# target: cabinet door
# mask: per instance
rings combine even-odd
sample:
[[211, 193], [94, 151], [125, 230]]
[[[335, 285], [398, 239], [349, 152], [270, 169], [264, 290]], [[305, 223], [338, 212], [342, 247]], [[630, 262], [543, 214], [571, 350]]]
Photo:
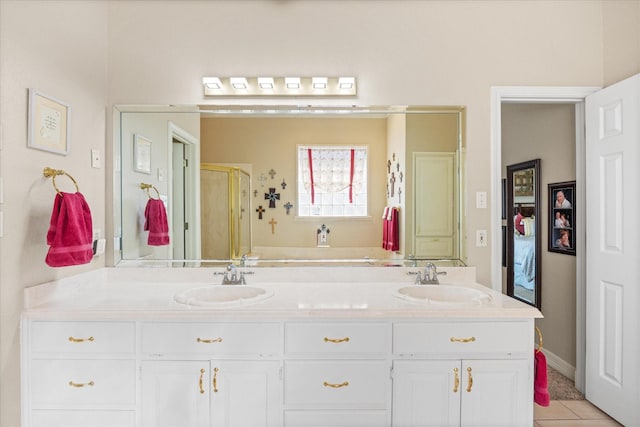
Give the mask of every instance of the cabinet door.
[[460, 426], [460, 397], [462, 390], [461, 364], [459, 360], [431, 361], [395, 361], [393, 371], [393, 425], [401, 427], [435, 427]]
[[462, 362], [461, 383], [461, 426], [465, 427], [478, 426], [508, 427], [531, 426], [533, 418], [533, 389], [530, 385], [529, 379], [531, 374], [530, 363], [526, 360], [467, 360]]
[[280, 375], [280, 362], [276, 361], [211, 361], [212, 382], [211, 405], [212, 427], [271, 427], [282, 425], [282, 413]]
[[142, 363], [141, 370], [141, 425], [147, 427], [175, 427], [179, 426], [202, 427], [209, 427], [209, 402], [211, 391], [209, 377], [209, 361], [147, 361]]

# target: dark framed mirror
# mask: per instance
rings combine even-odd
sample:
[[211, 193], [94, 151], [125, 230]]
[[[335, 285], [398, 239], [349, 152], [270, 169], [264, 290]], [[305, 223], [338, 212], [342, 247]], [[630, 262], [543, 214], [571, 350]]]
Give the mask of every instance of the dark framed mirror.
[[541, 255], [540, 186], [540, 158], [520, 163], [507, 166], [507, 174], [506, 178], [507, 186], [506, 196], [507, 216], [507, 295], [541, 309], [541, 303], [540, 261]]

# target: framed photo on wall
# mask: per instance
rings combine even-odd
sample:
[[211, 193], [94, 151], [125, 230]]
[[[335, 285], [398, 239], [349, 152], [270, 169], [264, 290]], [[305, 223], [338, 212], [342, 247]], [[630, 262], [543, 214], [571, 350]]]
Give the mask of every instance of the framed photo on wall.
[[70, 107], [66, 103], [46, 95], [34, 89], [29, 88], [28, 139], [28, 147], [58, 154], [67, 155], [70, 149], [69, 137], [70, 125]]
[[565, 182], [548, 184], [549, 204], [549, 228], [548, 251], [555, 252], [575, 256], [576, 252], [575, 248], [576, 246], [575, 224], [577, 219], [575, 215], [575, 181], [569, 181]]

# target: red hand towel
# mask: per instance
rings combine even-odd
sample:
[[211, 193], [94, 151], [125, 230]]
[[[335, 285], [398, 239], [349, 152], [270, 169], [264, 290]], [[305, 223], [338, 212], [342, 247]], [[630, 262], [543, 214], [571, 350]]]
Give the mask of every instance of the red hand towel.
[[47, 243], [50, 247], [45, 259], [48, 266], [57, 267], [85, 264], [90, 262], [93, 256], [92, 239], [92, 221], [90, 209], [83, 195], [78, 193], [58, 193], [55, 198], [50, 223], [50, 227], [47, 234]]
[[547, 366], [546, 357], [542, 351], [535, 351], [534, 358], [534, 402], [541, 406], [549, 406], [550, 402], [550, 397], [548, 389], [548, 385]]
[[383, 217], [382, 215], [383, 220], [382, 225], [383, 229], [382, 248], [386, 250], [387, 249], [388, 241], [388, 218], [387, 220], [389, 207], [385, 207], [383, 213]]
[[397, 208], [391, 208], [390, 217], [387, 223], [387, 245], [385, 249], [392, 251], [397, 251], [400, 249], [399, 242], [399, 213]]
[[148, 240], [148, 245], [159, 246], [168, 245], [170, 241], [168, 230], [169, 232], [166, 210], [161, 199], [154, 199], [150, 198], [147, 203], [145, 210], [145, 219], [144, 230], [149, 231]]

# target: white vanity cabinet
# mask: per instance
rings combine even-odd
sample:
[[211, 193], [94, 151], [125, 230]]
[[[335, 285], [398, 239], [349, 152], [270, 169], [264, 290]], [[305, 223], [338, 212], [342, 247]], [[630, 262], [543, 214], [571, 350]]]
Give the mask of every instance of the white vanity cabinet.
[[277, 323], [192, 323], [150, 322], [141, 324], [141, 425], [145, 427], [161, 427], [190, 426], [202, 427], [253, 426], [282, 426], [281, 395], [281, 325]]
[[532, 368], [532, 326], [528, 321], [515, 322], [447, 322], [395, 323], [394, 328], [394, 343], [393, 396], [393, 425], [407, 427], [478, 426], [531, 427], [533, 409]]
[[28, 357], [22, 359], [22, 363], [26, 365], [23, 370], [23, 385], [26, 389], [24, 406], [30, 408], [24, 412], [24, 426], [50, 427], [113, 426], [134, 427], [136, 422], [136, 369], [135, 322], [57, 322], [35, 321], [23, 326], [23, 338], [28, 349]]
[[[117, 269], [108, 273], [127, 279], [110, 281], [93, 272], [83, 280], [75, 278], [63, 286], [54, 284], [27, 290], [21, 323], [21, 392], [22, 427], [421, 427], [425, 426], [488, 427], [532, 427], [533, 415], [534, 318], [541, 316], [538, 310], [489, 290], [492, 299], [479, 305], [445, 306], [411, 304], [393, 296], [399, 282], [351, 283], [348, 276], [338, 287], [331, 283], [275, 283], [273, 297], [251, 306], [195, 307], [179, 304], [170, 299], [191, 284], [166, 283], [194, 273], [211, 275], [206, 271], [159, 271], [170, 276], [157, 286], [146, 282], [163, 279], [161, 274], [148, 278], [150, 269], [133, 273]], [[394, 274], [407, 281], [406, 271], [385, 268], [371, 271], [371, 275]], [[139, 285], [130, 275], [146, 278]]]
[[391, 388], [390, 367], [391, 324], [387, 322], [342, 321], [338, 322], [285, 322], [284, 383], [284, 427], [319, 427], [323, 426], [342, 427], [381, 427], [390, 425], [390, 394]]

